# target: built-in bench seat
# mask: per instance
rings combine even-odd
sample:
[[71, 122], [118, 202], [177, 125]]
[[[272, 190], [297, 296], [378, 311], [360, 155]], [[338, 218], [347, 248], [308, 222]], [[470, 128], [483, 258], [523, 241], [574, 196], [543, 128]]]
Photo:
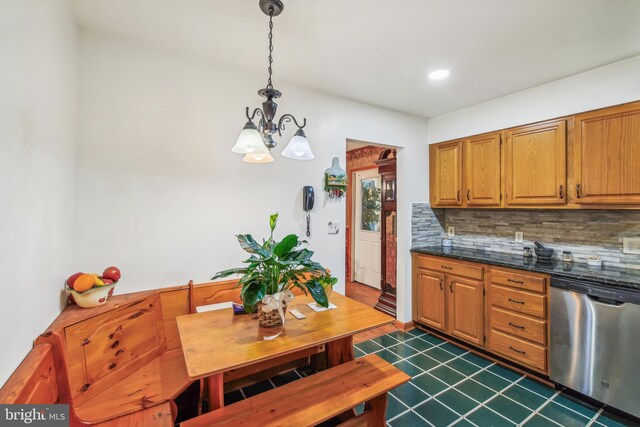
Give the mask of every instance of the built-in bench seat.
[[174, 427], [175, 412], [174, 414], [171, 402], [164, 402], [164, 403], [130, 414], [106, 421], [106, 422], [94, 425], [96, 427]]
[[[88, 423], [102, 422], [110, 419], [119, 414], [131, 414], [154, 406], [172, 401], [193, 382], [187, 375], [182, 349], [174, 349], [163, 353], [125, 378], [96, 395], [75, 409], [76, 416], [80, 421]], [[153, 415], [153, 410], [149, 413]]]
[[307, 426], [316, 425], [353, 409], [362, 402], [366, 402], [364, 413], [345, 421], [342, 426], [384, 426], [387, 400], [387, 392], [410, 380], [409, 376], [376, 355], [368, 355], [293, 382], [181, 423], [181, 427], [232, 426]]

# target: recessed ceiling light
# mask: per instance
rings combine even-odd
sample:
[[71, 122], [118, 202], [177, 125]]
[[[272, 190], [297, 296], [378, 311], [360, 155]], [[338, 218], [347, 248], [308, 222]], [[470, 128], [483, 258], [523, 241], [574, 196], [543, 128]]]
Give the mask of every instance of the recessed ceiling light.
[[433, 71], [428, 74], [429, 79], [434, 80], [439, 80], [447, 77], [450, 73], [450, 71], [446, 69], [443, 69], [439, 70]]

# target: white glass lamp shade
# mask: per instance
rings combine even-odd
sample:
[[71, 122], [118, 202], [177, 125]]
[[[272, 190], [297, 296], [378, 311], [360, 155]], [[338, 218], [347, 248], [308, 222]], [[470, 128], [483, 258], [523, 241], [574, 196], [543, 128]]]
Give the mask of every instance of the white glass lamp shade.
[[310, 160], [314, 158], [314, 156], [310, 148], [309, 143], [303, 130], [299, 128], [288, 144], [282, 152], [283, 156], [293, 159], [302, 160]]
[[248, 153], [243, 157], [243, 161], [250, 163], [269, 163], [274, 161], [274, 160], [269, 151], [267, 149], [266, 152], [262, 153]]
[[232, 149], [232, 152], [243, 154], [252, 153], [269, 152], [264, 144], [261, 136], [253, 122], [248, 121], [240, 134], [236, 143]]

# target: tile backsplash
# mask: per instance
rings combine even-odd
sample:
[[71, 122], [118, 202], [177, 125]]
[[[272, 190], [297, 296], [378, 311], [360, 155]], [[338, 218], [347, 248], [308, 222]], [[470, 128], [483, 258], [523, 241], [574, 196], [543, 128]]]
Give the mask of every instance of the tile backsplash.
[[[579, 262], [585, 262], [584, 258], [589, 255], [597, 255], [601, 257], [605, 265], [610, 266], [640, 269], [640, 255], [622, 254], [622, 237], [640, 237], [640, 211], [588, 210], [494, 210], [468, 209], [431, 209], [428, 204], [414, 204], [412, 211], [412, 246], [440, 245], [447, 226], [455, 226], [455, 235], [452, 239], [454, 247], [460, 247], [521, 254], [524, 246], [533, 246], [533, 241], [537, 241], [556, 250], [556, 256], [560, 256], [563, 250], [571, 251], [575, 260]], [[524, 243], [514, 243], [514, 235], [516, 231], [524, 232]]]

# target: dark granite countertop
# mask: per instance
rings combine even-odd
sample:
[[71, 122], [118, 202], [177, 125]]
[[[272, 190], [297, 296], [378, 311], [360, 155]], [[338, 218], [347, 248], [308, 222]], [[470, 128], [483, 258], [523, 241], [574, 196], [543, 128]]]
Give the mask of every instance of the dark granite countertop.
[[531, 258], [526, 258], [520, 255], [490, 251], [461, 248], [445, 248], [439, 246], [412, 247], [411, 252], [420, 253], [474, 262], [484, 263], [529, 271], [551, 274], [552, 277], [561, 277], [579, 279], [611, 286], [622, 287], [640, 290], [640, 270], [609, 267], [604, 266], [600, 269], [594, 269], [585, 263], [575, 262], [566, 264], [559, 260], [554, 258], [549, 262], [538, 262], [535, 257]]

